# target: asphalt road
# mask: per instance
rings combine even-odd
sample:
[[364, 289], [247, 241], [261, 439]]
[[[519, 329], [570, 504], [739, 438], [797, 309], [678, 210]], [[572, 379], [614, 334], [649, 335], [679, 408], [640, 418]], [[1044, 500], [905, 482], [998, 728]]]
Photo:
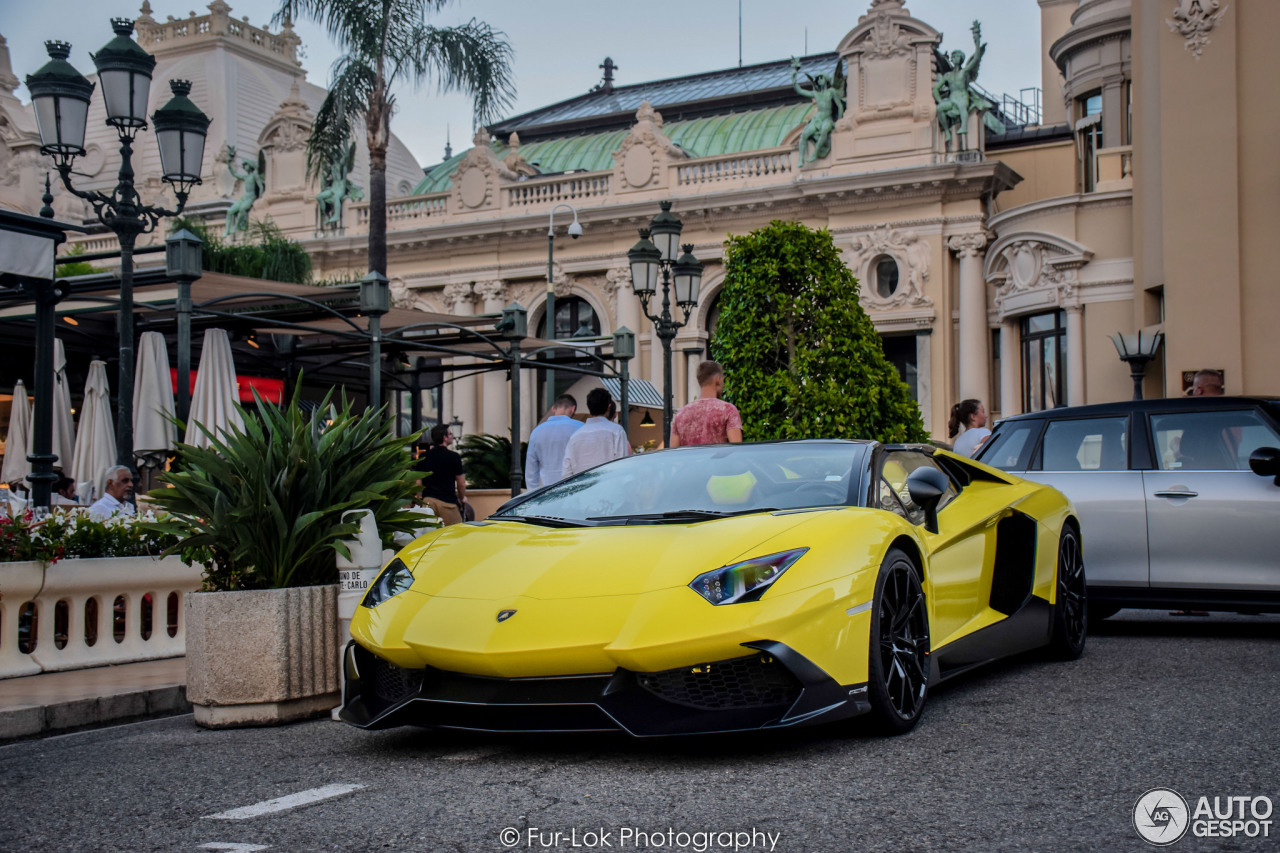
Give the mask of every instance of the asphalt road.
[[[1068, 665], [1018, 658], [936, 690], [918, 728], [906, 737], [886, 739], [838, 728], [809, 729], [781, 735], [642, 741], [611, 737], [511, 738], [403, 730], [367, 734], [326, 720], [273, 729], [202, 731], [186, 716], [0, 747], [0, 851], [384, 850], [439, 851], [661, 850], [670, 851], [1152, 850], [1132, 826], [1135, 803], [1150, 788], [1171, 787], [1195, 808], [1199, 797], [1266, 797], [1280, 805], [1280, 737], [1275, 698], [1280, 691], [1280, 616], [1179, 617], [1126, 610], [1091, 637], [1084, 658]], [[1168, 849], [1262, 851], [1280, 849], [1280, 808], [1267, 837], [1183, 838]], [[297, 794], [280, 806], [259, 806], [250, 817], [234, 810]]]

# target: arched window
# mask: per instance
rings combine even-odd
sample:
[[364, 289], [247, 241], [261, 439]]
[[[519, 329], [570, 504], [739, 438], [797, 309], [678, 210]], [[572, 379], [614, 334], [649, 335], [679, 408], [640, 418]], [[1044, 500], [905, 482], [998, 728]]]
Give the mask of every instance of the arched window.
[[[555, 323], [556, 339], [601, 335], [602, 327], [598, 316], [590, 304], [580, 297], [569, 296], [556, 299], [555, 308], [556, 318]], [[582, 375], [568, 371], [559, 371], [554, 374], [556, 395], [565, 393]], [[540, 370], [537, 386], [538, 393], [536, 410], [540, 412], [546, 401], [546, 373]], [[536, 334], [540, 338], [548, 338], [545, 314], [538, 322]], [[565, 348], [554, 351], [554, 356], [561, 359], [575, 354], [575, 350]], [[599, 363], [591, 359], [583, 359], [575, 363], [585, 367], [598, 367]], [[579, 405], [581, 410], [585, 411], [585, 402], [580, 400]]]

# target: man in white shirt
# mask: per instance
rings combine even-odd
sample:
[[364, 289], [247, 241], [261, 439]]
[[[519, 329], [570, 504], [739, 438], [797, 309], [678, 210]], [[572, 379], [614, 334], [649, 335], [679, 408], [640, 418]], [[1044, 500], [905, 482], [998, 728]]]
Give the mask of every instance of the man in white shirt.
[[606, 417], [612, 402], [608, 391], [602, 388], [591, 390], [587, 397], [587, 404], [590, 415], [585, 424], [570, 437], [566, 446], [562, 474], [566, 478], [606, 462], [629, 455], [631, 451], [626, 431]]
[[559, 481], [563, 476], [561, 469], [567, 441], [583, 425], [572, 417], [576, 412], [576, 399], [566, 393], [556, 399], [546, 420], [531, 431], [525, 465], [525, 479], [530, 491]]
[[128, 502], [133, 494], [133, 479], [131, 470], [127, 466], [115, 465], [106, 470], [105, 494], [88, 508], [88, 515], [92, 520], [101, 521], [118, 514], [132, 516], [136, 511], [132, 503]]

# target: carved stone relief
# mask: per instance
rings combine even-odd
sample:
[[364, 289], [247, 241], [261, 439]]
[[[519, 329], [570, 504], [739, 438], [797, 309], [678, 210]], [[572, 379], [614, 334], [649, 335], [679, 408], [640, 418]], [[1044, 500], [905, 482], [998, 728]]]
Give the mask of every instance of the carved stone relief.
[[1209, 34], [1221, 19], [1229, 7], [1220, 6], [1220, 0], [1179, 0], [1171, 18], [1165, 20], [1171, 31], [1185, 38], [1184, 48], [1191, 51], [1197, 62], [1204, 49], [1210, 42]]
[[901, 271], [899, 286], [887, 297], [881, 296], [875, 288], [863, 286], [859, 299], [865, 306], [879, 310], [903, 306], [920, 307], [932, 305], [932, 301], [923, 292], [929, 276], [929, 245], [913, 230], [896, 230], [887, 225], [880, 229], [854, 236], [850, 245], [849, 265], [864, 284], [870, 280], [870, 263], [880, 256], [888, 255], [896, 260]]
[[484, 302], [502, 301], [506, 299], [507, 289], [506, 283], [502, 280], [497, 279], [478, 282], [474, 285], [474, 293]]
[[400, 308], [409, 308], [414, 307], [415, 301], [415, 297], [412, 291], [408, 288], [403, 279], [397, 276], [391, 279], [389, 283], [389, 290], [393, 307]]
[[448, 313], [470, 315], [473, 298], [472, 286], [468, 283], [450, 283], [443, 288], [442, 295]]
[[[1089, 254], [1068, 254], [1065, 249], [1036, 240], [1030, 239], [1011, 242], [999, 250], [999, 256], [993, 261], [990, 279], [995, 285], [994, 303], [1002, 316], [1009, 311], [1016, 312], [1023, 303], [1034, 306], [1051, 305], [1066, 307], [1075, 303], [1079, 268], [1088, 260]], [[1031, 298], [1037, 291], [1045, 295], [1039, 299]]]
[[492, 148], [492, 138], [485, 128], [480, 128], [473, 139], [474, 147], [470, 150], [459, 165], [453, 177], [453, 203], [463, 209], [473, 210], [495, 203], [498, 179], [516, 180], [519, 176], [500, 162]]
[[676, 158], [684, 159], [688, 155], [677, 146], [662, 132], [663, 118], [646, 100], [636, 112], [636, 122], [613, 156], [624, 188], [639, 189], [658, 183], [660, 163], [665, 159]]

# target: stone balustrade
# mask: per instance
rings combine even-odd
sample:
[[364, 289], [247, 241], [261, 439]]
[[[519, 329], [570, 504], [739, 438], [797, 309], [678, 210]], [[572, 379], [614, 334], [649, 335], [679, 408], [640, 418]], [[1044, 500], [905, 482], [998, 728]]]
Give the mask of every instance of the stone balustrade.
[[184, 597], [200, 588], [202, 569], [198, 566], [188, 567], [178, 558], [137, 558], [69, 559], [45, 566], [38, 562], [0, 562], [0, 678], [180, 656], [185, 655]]
[[795, 171], [795, 158], [794, 147], [781, 148], [690, 160], [673, 164], [676, 176], [674, 183], [677, 187], [702, 185], [731, 180], [740, 186], [743, 181], [759, 178], [777, 178], [790, 181]]

